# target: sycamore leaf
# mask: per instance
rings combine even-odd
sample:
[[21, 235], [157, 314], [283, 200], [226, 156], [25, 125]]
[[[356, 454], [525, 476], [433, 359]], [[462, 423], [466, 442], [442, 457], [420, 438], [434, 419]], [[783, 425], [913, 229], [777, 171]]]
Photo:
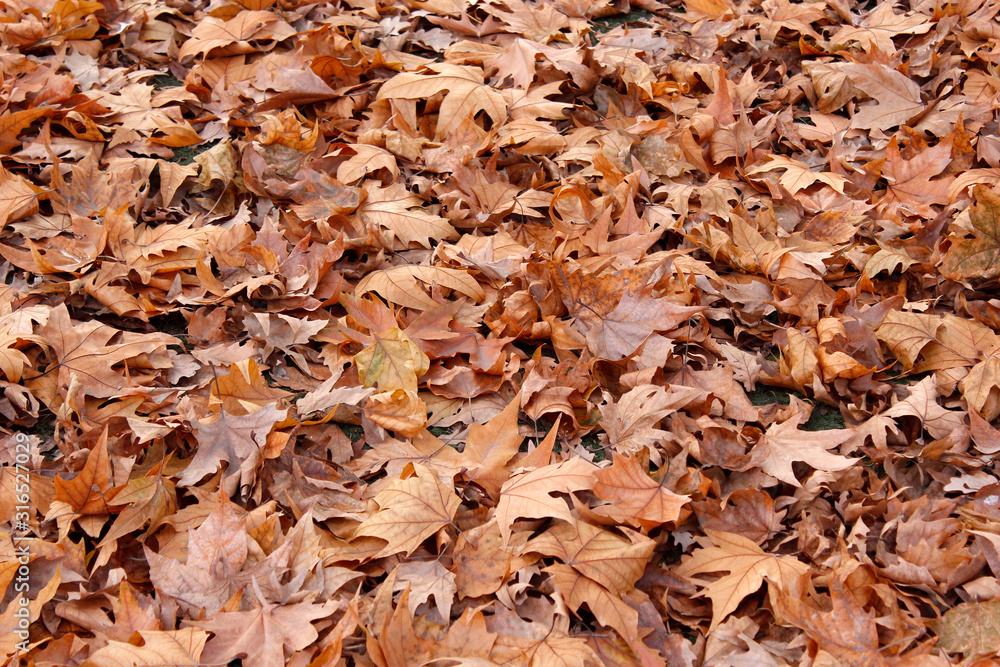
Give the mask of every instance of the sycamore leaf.
[[886, 129], [901, 125], [921, 110], [922, 104], [919, 84], [903, 74], [883, 64], [870, 64], [850, 63], [839, 65], [838, 69], [846, 75], [856, 87], [869, 96], [874, 102], [861, 107], [852, 118], [852, 127], [864, 129]]
[[638, 613], [622, 600], [621, 595], [610, 591], [597, 582], [579, 573], [579, 571], [567, 565], [557, 563], [543, 569], [549, 574], [556, 589], [560, 591], [567, 604], [573, 611], [577, 611], [584, 602], [601, 624], [613, 628], [625, 639], [635, 639], [638, 632]]
[[987, 421], [992, 421], [1000, 415], [1000, 357], [993, 355], [972, 367], [966, 377], [961, 380], [959, 386], [970, 408], [979, 414]]
[[573, 524], [564, 522], [558, 523], [540, 536], [529, 541], [524, 550], [557, 558], [616, 594], [627, 594], [641, 575], [655, 546], [653, 541], [634, 532], [623, 530], [629, 539], [582, 521]]
[[970, 210], [970, 217], [974, 230], [974, 237], [953, 239], [941, 265], [941, 275], [953, 280], [982, 279], [992, 279], [1000, 275], [1000, 195], [983, 185], [977, 185], [972, 189], [975, 202]]
[[56, 499], [66, 503], [79, 515], [97, 514], [102, 515], [110, 513], [107, 496], [111, 490], [111, 470], [108, 457], [108, 431], [105, 430], [94, 447], [88, 454], [83, 470], [69, 481], [56, 476], [54, 482]]
[[408, 191], [400, 181], [388, 187], [377, 187], [372, 183], [365, 183], [366, 200], [359, 210], [361, 219], [383, 242], [386, 247], [402, 250], [416, 244], [425, 248], [430, 248], [440, 241], [453, 241], [459, 238], [458, 233], [446, 219], [425, 209], [423, 201], [414, 194]]
[[825, 183], [838, 192], [843, 193], [845, 184], [849, 181], [846, 177], [828, 172], [818, 172], [811, 169], [805, 164], [787, 157], [787, 156], [773, 156], [764, 164], [755, 166], [746, 171], [748, 176], [752, 176], [780, 169], [785, 171], [778, 180], [792, 195], [818, 182]]
[[464, 598], [473, 598], [495, 593], [510, 573], [516, 570], [521, 559], [514, 559], [510, 549], [504, 547], [502, 536], [495, 519], [485, 524], [463, 532], [458, 538], [454, 552], [453, 567], [458, 594]]
[[845, 590], [844, 582], [831, 576], [830, 593], [833, 608], [829, 611], [821, 611], [798, 597], [780, 592], [771, 599], [775, 601], [775, 612], [783, 621], [802, 628], [811, 639], [817, 643], [819, 649], [830, 655], [838, 664], [862, 667], [881, 667], [886, 664], [879, 651], [879, 641], [874, 612], [866, 612], [852, 591]]
[[373, 342], [354, 357], [358, 370], [358, 374], [365, 387], [377, 386], [380, 391], [392, 391], [398, 389], [415, 392], [417, 388], [417, 379], [428, 371], [429, 359], [404, 332], [397, 327], [392, 327], [372, 336]]
[[461, 501], [449, 486], [444, 486], [432, 469], [414, 463], [412, 475], [395, 480], [374, 498], [380, 509], [357, 528], [354, 538], [367, 536], [381, 538], [387, 542], [378, 557], [401, 553], [409, 555], [425, 540], [443, 527], [450, 524]]
[[864, 270], [865, 274], [870, 278], [875, 278], [880, 272], [885, 271], [890, 274], [894, 273], [898, 270], [905, 272], [909, 267], [916, 263], [908, 254], [901, 250], [886, 247], [882, 247], [871, 257], [865, 265]]
[[467, 117], [483, 110], [496, 124], [503, 120], [507, 113], [507, 103], [499, 92], [484, 84], [481, 73], [472, 68], [446, 63], [437, 63], [427, 67], [432, 71], [427, 74], [413, 72], [403, 73], [392, 78], [379, 89], [377, 99], [424, 99], [445, 91], [446, 95], [441, 105], [436, 132], [436, 138], [445, 137]]
[[792, 467], [794, 462], [804, 462], [816, 470], [833, 471], [843, 470], [855, 464], [858, 460], [830, 453], [828, 450], [841, 444], [849, 439], [853, 434], [852, 429], [840, 429], [805, 433], [797, 428], [805, 421], [805, 416], [800, 414], [783, 422], [770, 426], [751, 453], [752, 465], [759, 466], [762, 471], [782, 481], [795, 486], [800, 486]]
[[118, 514], [114, 522], [98, 546], [102, 546], [127, 535], [147, 524], [155, 526], [165, 517], [173, 514], [178, 510], [177, 495], [175, 485], [171, 480], [160, 474], [155, 474], [133, 479], [108, 499], [108, 503]]
[[18, 175], [8, 171], [0, 165], [0, 226], [4, 226], [9, 222], [13, 222], [38, 211], [38, 195], [43, 190], [30, 182]]
[[365, 415], [373, 422], [386, 429], [394, 431], [403, 437], [412, 438], [421, 432], [427, 424], [427, 411], [425, 403], [421, 400], [416, 391], [401, 389], [395, 389], [391, 391], [377, 393], [369, 396], [364, 406]]
[[616, 452], [627, 455], [653, 449], [655, 443], [665, 436], [665, 431], [656, 427], [661, 421], [680, 407], [693, 400], [703, 393], [696, 389], [676, 386], [667, 391], [662, 387], [651, 385], [642, 385], [633, 388], [619, 398], [618, 402], [601, 407], [605, 429], [610, 443]]
[[949, 138], [907, 160], [902, 158], [895, 136], [886, 149], [887, 158], [882, 170], [889, 183], [886, 195], [882, 201], [883, 205], [898, 206], [922, 215], [934, 215], [934, 210], [930, 205], [947, 203], [949, 186], [954, 177], [941, 176], [942, 171], [952, 163], [952, 140]]
[[924, 429], [935, 439], [944, 437], [965, 427], [963, 413], [946, 409], [937, 402], [938, 394], [933, 376], [929, 376], [919, 382], [909, 386], [910, 393], [908, 397], [896, 403], [887, 410], [881, 413], [881, 417], [891, 417], [896, 418], [906, 416], [916, 417], [922, 424]]
[[145, 555], [150, 565], [150, 578], [159, 591], [197, 609], [204, 609], [210, 614], [217, 612], [247, 581], [235, 577], [243, 568], [249, 553], [245, 519], [237, 514], [235, 506], [226, 497], [221, 497], [202, 525], [189, 531], [186, 563], [161, 555], [144, 546]]
[[594, 465], [579, 458], [573, 458], [561, 463], [544, 466], [533, 471], [514, 476], [503, 485], [495, 514], [505, 545], [509, 543], [512, 523], [519, 518], [556, 518], [573, 523], [573, 517], [565, 500], [551, 495], [556, 492], [566, 494], [593, 488], [597, 470]]
[[137, 630], [143, 646], [117, 641], [110, 641], [104, 646], [93, 652], [83, 664], [84, 667], [157, 667], [170, 664], [177, 665], [200, 664], [200, 657], [210, 634], [203, 630], [187, 627], [175, 631]]
[[277, 401], [292, 395], [288, 392], [269, 386], [262, 374], [257, 363], [251, 358], [232, 365], [229, 373], [217, 377], [211, 386], [213, 402], [217, 400], [221, 403], [223, 410], [235, 416], [248, 414]]
[[[714, 545], [698, 549], [675, 569], [675, 573], [687, 578], [702, 588], [700, 595], [712, 599], [713, 614], [710, 632], [714, 630], [724, 618], [734, 611], [746, 596], [758, 590], [765, 579], [782, 592], [791, 593], [799, 590], [799, 579], [811, 570], [809, 566], [790, 556], [768, 554], [750, 540], [735, 534], [706, 529], [706, 533]], [[727, 572], [722, 577], [710, 582], [692, 576], [719, 572]]]
[[190, 624], [213, 633], [202, 654], [202, 664], [225, 664], [243, 655], [246, 663], [261, 667], [284, 667], [287, 661], [286, 652], [290, 655], [307, 647], [317, 639], [318, 633], [312, 622], [321, 618], [329, 617], [340, 604], [331, 601], [321, 604], [302, 602], [286, 605], [266, 604], [249, 611], [218, 613], [208, 620], [190, 621]]
[[606, 316], [596, 320], [587, 332], [588, 345], [593, 353], [599, 357], [613, 361], [618, 361], [632, 355], [651, 333], [658, 331], [666, 332], [671, 331], [704, 308], [696, 306], [683, 306], [672, 302], [667, 299], [656, 299], [649, 297], [638, 297], [625, 293], [614, 310]]
[[258, 47], [250, 42], [270, 40], [279, 41], [294, 34], [294, 29], [270, 11], [243, 11], [227, 22], [209, 15], [197, 23], [189, 39], [184, 42], [178, 54], [178, 58], [183, 59], [189, 56], [204, 54], [214, 50], [224, 50], [229, 55], [254, 52]]
[[456, 576], [438, 561], [412, 562], [403, 565], [398, 569], [393, 589], [399, 592], [409, 586], [409, 611], [412, 616], [420, 605], [433, 597], [437, 611], [444, 621], [450, 621], [452, 604], [457, 590]]
[[141, 363], [147, 369], [166, 368], [172, 363], [164, 350], [165, 346], [179, 344], [178, 338], [162, 333], [139, 334], [121, 331], [97, 321], [79, 322], [71, 321], [65, 304], [52, 309], [42, 333], [57, 355], [58, 363], [51, 370], [57, 370], [59, 383], [66, 387], [78, 382], [82, 393], [100, 398], [109, 398], [120, 395], [132, 383], [152, 382], [152, 377], [144, 378], [141, 367], [129, 374], [129, 369]]
[[940, 636], [939, 646], [945, 650], [954, 653], [961, 653], [967, 658], [995, 655], [1000, 644], [1000, 600], [962, 602], [946, 612], [938, 624]]
[[594, 511], [598, 514], [622, 522], [648, 529], [677, 520], [680, 516], [681, 510], [688, 502], [688, 497], [674, 493], [648, 476], [640, 464], [638, 459], [626, 456], [616, 456], [612, 466], [599, 471], [593, 489], [595, 496], [613, 504], [596, 507]]
[[511, 475], [506, 465], [517, 453], [524, 438], [518, 433], [518, 417], [521, 397], [517, 396], [501, 413], [483, 425], [475, 424], [470, 427], [463, 454], [468, 463], [469, 469], [468, 478], [485, 488], [493, 497], [498, 496], [502, 486]]
[[399, 266], [390, 269], [369, 273], [360, 281], [355, 289], [355, 296], [359, 298], [370, 291], [376, 293], [392, 303], [418, 310], [434, 310], [442, 305], [425, 293], [425, 286], [435, 285], [452, 290], [479, 301], [485, 298], [485, 294], [480, 286], [468, 272], [454, 269], [426, 266]]
[[179, 481], [179, 486], [191, 486], [207, 475], [217, 472], [224, 461], [229, 465], [226, 474], [227, 482], [235, 485], [237, 481], [244, 485], [250, 482], [255, 467], [262, 459], [267, 436], [275, 424], [286, 417], [287, 409], [280, 409], [271, 404], [245, 415], [230, 415], [223, 409], [214, 421], [199, 421], [193, 426], [199, 446]]

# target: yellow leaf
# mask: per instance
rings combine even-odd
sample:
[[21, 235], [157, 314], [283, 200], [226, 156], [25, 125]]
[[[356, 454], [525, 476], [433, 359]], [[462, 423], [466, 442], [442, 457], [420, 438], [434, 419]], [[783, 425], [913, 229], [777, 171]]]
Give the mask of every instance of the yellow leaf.
[[354, 357], [362, 383], [367, 387], [377, 386], [380, 391], [392, 391], [398, 389], [415, 392], [417, 388], [417, 379], [429, 370], [429, 359], [405, 333], [397, 327], [391, 327], [373, 336], [373, 342]]

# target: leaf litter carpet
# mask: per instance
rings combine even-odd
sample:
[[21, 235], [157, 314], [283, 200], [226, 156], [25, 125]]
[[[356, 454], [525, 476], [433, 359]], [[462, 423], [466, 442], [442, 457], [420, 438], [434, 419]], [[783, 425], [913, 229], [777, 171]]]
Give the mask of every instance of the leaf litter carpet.
[[[327, 666], [893, 666], [994, 665], [1000, 645], [1000, 429], [1000, 137], [1000, 4], [982, 1], [580, 0], [342, 0], [4, 0], [0, 5], [0, 518], [0, 651], [5, 665], [111, 667], [166, 665]], [[842, 428], [814, 431], [820, 411]]]

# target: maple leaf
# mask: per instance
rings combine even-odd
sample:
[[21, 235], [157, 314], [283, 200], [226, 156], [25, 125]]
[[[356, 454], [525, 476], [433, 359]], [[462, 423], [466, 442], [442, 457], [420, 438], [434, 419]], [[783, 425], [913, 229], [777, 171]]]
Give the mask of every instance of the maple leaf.
[[804, 163], [791, 159], [786, 156], [772, 156], [766, 163], [752, 167], [747, 172], [748, 176], [763, 174], [780, 168], [785, 172], [780, 176], [779, 181], [783, 187], [793, 194], [818, 182], [825, 183], [838, 192], [843, 193], [844, 185], [848, 182], [845, 177], [830, 173], [817, 172], [812, 170]]
[[458, 240], [458, 231], [444, 218], [425, 209], [421, 199], [407, 190], [402, 183], [395, 183], [388, 187], [377, 187], [369, 182], [365, 189], [367, 196], [358, 213], [367, 227], [384, 239], [383, 243], [387, 248], [405, 249], [413, 244], [428, 248], [433, 247], [437, 242]]
[[457, 590], [456, 576], [437, 561], [420, 563], [414, 562], [405, 564], [398, 569], [394, 586], [395, 590], [402, 590], [409, 587], [409, 611], [412, 616], [418, 607], [433, 596], [435, 600], [435, 605], [441, 619], [445, 621], [450, 621], [452, 604]]
[[498, 415], [484, 425], [471, 425], [462, 456], [469, 462], [469, 479], [481, 485], [493, 496], [499, 495], [500, 489], [510, 476], [510, 471], [505, 467], [518, 451], [524, 437], [518, 434], [518, 417], [520, 405], [519, 395]]
[[271, 12], [258, 10], [256, 11], [243, 11], [231, 19], [226, 21], [210, 16], [197, 24], [189, 39], [185, 41], [178, 54], [179, 59], [214, 51], [218, 53], [225, 50], [225, 55], [232, 55], [255, 52], [258, 47], [252, 44], [250, 40], [272, 40], [276, 42], [293, 35], [294, 29]]
[[[774, 555], [766, 553], [752, 541], [735, 534], [706, 529], [705, 533], [709, 536], [714, 546], [706, 546], [697, 550], [675, 569], [676, 573], [689, 579], [704, 589], [699, 594], [712, 600], [713, 614], [710, 631], [714, 630], [724, 618], [734, 611], [746, 596], [758, 590], [765, 579], [779, 591], [790, 594], [797, 594], [800, 590], [800, 579], [809, 572], [809, 566], [789, 556]], [[727, 572], [723, 577], [711, 582], [706, 582], [691, 576], [714, 572]]]
[[150, 565], [150, 576], [158, 590], [196, 608], [203, 608], [210, 614], [222, 609], [225, 604], [246, 583], [246, 578], [241, 579], [236, 576], [243, 568], [249, 553], [247, 541], [249, 537], [245, 528], [245, 519], [237, 514], [233, 505], [226, 497], [220, 497], [214, 508], [202, 524], [189, 532], [186, 563], [159, 554], [144, 546], [145, 555]]
[[386, 429], [394, 431], [403, 437], [416, 437], [424, 428], [427, 424], [427, 413], [425, 403], [421, 400], [416, 391], [401, 389], [395, 389], [390, 391], [377, 393], [369, 396], [364, 406], [365, 415], [373, 422]]
[[886, 150], [886, 161], [881, 170], [889, 182], [886, 195], [881, 201], [881, 205], [888, 206], [897, 205], [920, 215], [933, 216], [935, 212], [931, 205], [948, 203], [948, 189], [953, 177], [939, 177], [944, 169], [952, 163], [952, 142], [950, 138], [943, 140], [932, 148], [928, 148], [908, 160], [904, 160], [900, 154], [897, 142], [894, 136]]
[[970, 218], [975, 234], [974, 239], [958, 238], [954, 239], [944, 258], [940, 269], [943, 276], [955, 280], [966, 280], [972, 278], [992, 279], [1000, 275], [1000, 195], [983, 185], [976, 185], [973, 189], [974, 203], [970, 210]]
[[605, 429], [610, 443], [617, 453], [630, 454], [646, 450], [653, 451], [655, 443], [665, 436], [665, 432], [654, 427], [667, 416], [702, 393], [697, 390], [685, 388], [668, 391], [661, 387], [650, 385], [644, 385], [633, 388], [626, 393], [615, 403], [601, 407]]
[[55, 498], [65, 503], [78, 515], [98, 514], [102, 515], [110, 512], [106, 497], [112, 489], [111, 469], [108, 456], [108, 432], [106, 428], [99, 440], [89, 452], [83, 469], [73, 479], [68, 481], [58, 477], [54, 480]]
[[5, 225], [9, 222], [13, 222], [38, 211], [38, 196], [42, 190], [17, 174], [9, 172], [0, 165], [0, 225]]
[[257, 363], [252, 359], [247, 359], [231, 365], [229, 373], [217, 376], [211, 387], [213, 403], [217, 400], [224, 411], [233, 416], [240, 416], [248, 414], [292, 395], [288, 392], [269, 386], [263, 376]]
[[587, 331], [588, 346], [595, 355], [613, 361], [618, 361], [632, 355], [651, 333], [658, 331], [666, 332], [671, 331], [697, 313], [701, 312], [704, 308], [696, 306], [683, 306], [664, 299], [654, 299], [650, 297], [636, 297], [626, 292], [615, 308], [606, 316], [599, 319]]
[[431, 75], [412, 72], [398, 74], [379, 88], [377, 99], [423, 99], [448, 90], [441, 105], [435, 136], [441, 139], [460, 124], [463, 119], [483, 110], [496, 123], [502, 122], [507, 115], [507, 104], [502, 95], [485, 84], [481, 72], [473, 68], [446, 63], [428, 64]]
[[968, 658], [995, 655], [1000, 637], [1000, 601], [972, 601], [960, 603], [947, 611], [938, 623], [939, 641], [941, 648], [954, 653], [961, 653]]
[[426, 294], [422, 285], [436, 285], [450, 289], [479, 301], [485, 298], [485, 293], [469, 272], [433, 266], [400, 266], [385, 270], [369, 273], [357, 284], [354, 295], [358, 298], [369, 292], [374, 292], [382, 296], [388, 301], [402, 306], [419, 310], [433, 310], [441, 305]]
[[164, 517], [174, 514], [178, 509], [176, 489], [174, 484], [154, 469], [147, 476], [134, 478], [107, 499], [109, 506], [114, 508], [118, 515], [98, 546], [106, 545], [137, 530], [148, 523], [155, 528]]
[[853, 115], [851, 123], [852, 127], [866, 129], [878, 128], [883, 130], [903, 124], [923, 108], [919, 85], [903, 74], [883, 64], [868, 64], [850, 63], [838, 65], [837, 69], [848, 77], [855, 86], [869, 96], [876, 103], [863, 106]]
[[394, 480], [389, 487], [381, 491], [374, 499], [380, 509], [357, 528], [354, 537], [368, 536], [381, 538], [387, 542], [380, 553], [379, 557], [402, 552], [409, 555], [425, 540], [446, 525], [450, 525], [461, 501], [451, 488], [444, 485], [433, 471], [425, 466], [413, 464], [411, 476]]
[[937, 401], [938, 394], [933, 375], [909, 387], [910, 391], [909, 395], [883, 412], [879, 416], [895, 418], [906, 416], [911, 416], [919, 419], [924, 429], [934, 438], [942, 438], [964, 427], [964, 418], [960, 412], [945, 409]]
[[622, 600], [621, 596], [615, 594], [588, 577], [582, 575], [575, 569], [567, 565], [557, 563], [543, 569], [552, 577], [553, 585], [560, 591], [569, 607], [575, 612], [585, 603], [600, 623], [613, 628], [624, 638], [635, 640], [638, 633], [638, 613]]
[[[139, 334], [119, 330], [97, 321], [73, 323], [65, 306], [61, 304], [52, 310], [42, 333], [56, 354], [57, 362], [49, 369], [58, 371], [59, 385], [68, 388], [74, 382], [79, 383], [81, 392], [100, 398], [111, 398], [130, 391], [137, 384], [150, 383], [154, 378], [145, 376], [140, 371], [129, 373], [130, 364], [141, 358], [147, 368], [168, 368], [171, 364], [163, 348], [181, 343], [177, 338], [163, 333]], [[123, 369], [115, 368], [124, 363]]]

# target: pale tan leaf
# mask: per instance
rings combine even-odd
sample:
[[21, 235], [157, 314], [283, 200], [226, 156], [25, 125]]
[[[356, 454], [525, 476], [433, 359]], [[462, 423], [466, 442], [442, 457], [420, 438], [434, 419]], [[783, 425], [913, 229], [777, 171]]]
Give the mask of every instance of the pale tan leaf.
[[[714, 545], [698, 549], [675, 569], [676, 573], [689, 579], [703, 589], [701, 595], [712, 599], [713, 615], [710, 631], [715, 629], [724, 618], [734, 611], [745, 597], [759, 589], [765, 578], [770, 583], [786, 593], [798, 592], [800, 578], [810, 571], [810, 567], [791, 556], [773, 555], [765, 552], [749, 539], [730, 533], [706, 529], [706, 533]], [[692, 575], [725, 572], [724, 576], [713, 581], [698, 579]]]
[[450, 486], [444, 486], [432, 469], [413, 463], [413, 474], [405, 478], [394, 480], [388, 488], [380, 492], [374, 499], [380, 509], [356, 529], [354, 538], [367, 536], [380, 538], [388, 542], [380, 553], [380, 557], [399, 553], [410, 554], [425, 540], [443, 527], [450, 524], [461, 501]]

